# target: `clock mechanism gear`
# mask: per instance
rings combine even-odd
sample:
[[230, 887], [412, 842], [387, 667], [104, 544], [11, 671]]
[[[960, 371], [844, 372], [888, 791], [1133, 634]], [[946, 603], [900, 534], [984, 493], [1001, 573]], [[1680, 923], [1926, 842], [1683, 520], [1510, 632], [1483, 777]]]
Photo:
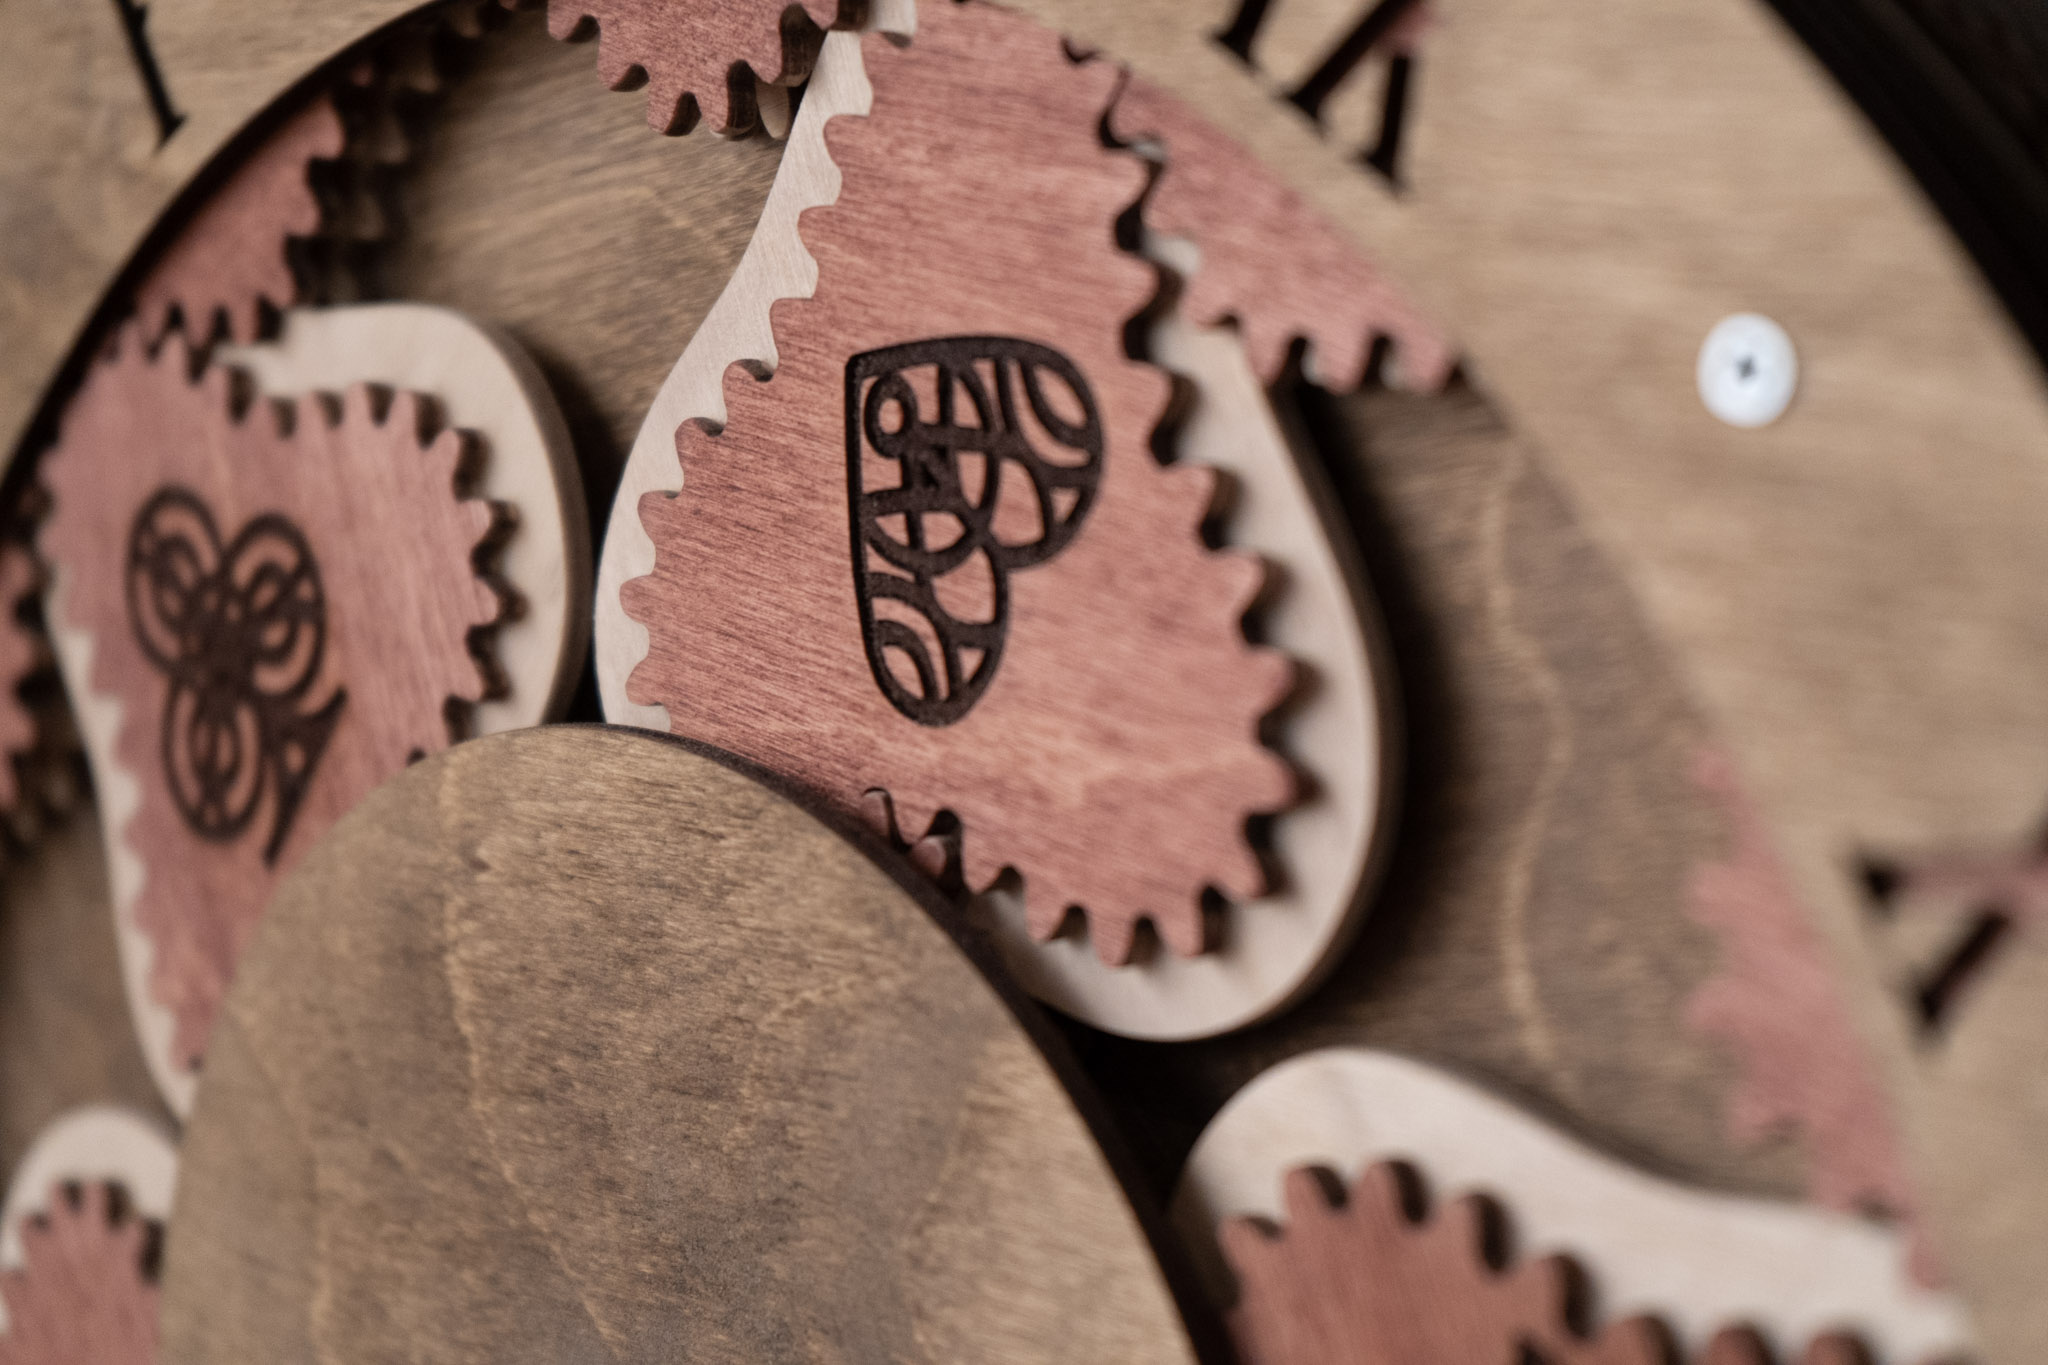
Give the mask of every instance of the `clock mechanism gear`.
[[1456, 359], [1449, 339], [1388, 275], [1360, 252], [1348, 237], [1232, 137], [1200, 113], [1140, 77], [1131, 76], [1111, 109], [1110, 128], [1119, 142], [1154, 149], [1162, 164], [1140, 214], [1146, 228], [1158, 237], [1188, 239], [1200, 254], [1179, 307], [1190, 322], [1207, 327], [1234, 320], [1253, 370], [1269, 385], [1278, 379], [1298, 338], [1307, 342], [1303, 365], [1314, 381], [1335, 392], [1356, 389], [1372, 372], [1376, 342], [1389, 343], [1385, 378], [1417, 392], [1435, 392], [1447, 381]]
[[47, 1211], [26, 1218], [20, 1230], [24, 1264], [0, 1275], [0, 1300], [6, 1308], [6, 1327], [0, 1334], [0, 1365], [154, 1365], [159, 1355], [159, 1291], [153, 1271], [157, 1237], [155, 1228], [123, 1207], [114, 1187], [96, 1182], [83, 1185], [59, 1185], [51, 1191]]
[[346, 145], [343, 122], [332, 99], [324, 95], [309, 102], [266, 139], [209, 196], [152, 267], [137, 290], [136, 303], [142, 334], [151, 345], [179, 325], [191, 345], [204, 349], [219, 335], [244, 344], [258, 339], [269, 308], [280, 310], [300, 301], [300, 282], [291, 257], [293, 241], [316, 238], [323, 230], [322, 204], [310, 177], [314, 163], [339, 161]]
[[843, 180], [838, 201], [804, 214], [800, 236], [819, 266], [815, 295], [773, 305], [779, 366], [765, 383], [729, 370], [726, 425], [678, 432], [684, 488], [643, 498], [639, 516], [656, 549], [653, 573], [625, 584], [620, 599], [651, 640], [627, 687], [635, 703], [665, 705], [675, 730], [734, 750], [813, 787], [853, 815], [880, 790], [906, 843], [930, 839], [943, 810], [956, 819], [964, 885], [982, 892], [1010, 868], [1021, 876], [1030, 932], [1049, 939], [1078, 907], [1100, 959], [1128, 962], [1142, 920], [1182, 956], [1206, 948], [1205, 891], [1256, 896], [1265, 877], [1245, 822], [1292, 800], [1293, 775], [1257, 732], [1293, 682], [1285, 656], [1247, 643], [1242, 621], [1265, 577], [1256, 556], [1207, 548], [1200, 533], [1219, 493], [1214, 470], [1160, 462], [1151, 451], [1171, 389], [1165, 372], [1130, 358], [1124, 328], [1158, 293], [1153, 269], [1115, 245], [1114, 224], [1143, 192], [1144, 166], [1100, 138], [1119, 73], [1108, 64], [1073, 60], [1055, 35], [989, 5], [925, 6], [912, 45], [863, 39], [873, 113], [826, 124], [826, 143]]
[[310, 393], [289, 406], [264, 401], [238, 409], [232, 372], [211, 365], [194, 377], [193, 352], [175, 335], [152, 356], [131, 327], [88, 375], [40, 472], [52, 499], [38, 542], [56, 577], [51, 624], [89, 727], [110, 696], [120, 709], [92, 750], [96, 768], [112, 767], [140, 787], [130, 815], [110, 815], [107, 834], [140, 860], [143, 876], [116, 911], [151, 940], [150, 993], [175, 1016], [174, 1066], [196, 1065], [237, 961], [277, 881], [319, 834], [382, 779], [459, 738], [465, 709], [492, 689], [489, 631], [507, 608], [506, 596], [478, 561], [492, 552], [506, 523], [494, 505], [464, 494], [468, 439], [452, 429], [429, 435], [427, 400], [355, 386], [338, 400]]
[[[1337, 1200], [1319, 1169], [1297, 1167], [1284, 1177], [1286, 1224], [1275, 1230], [1248, 1218], [1229, 1219], [1219, 1229], [1220, 1245], [1240, 1291], [1229, 1323], [1244, 1365], [1469, 1365], [1473, 1362], [1541, 1361], [1544, 1365], [1678, 1365], [1662, 1325], [1642, 1316], [1618, 1321], [1589, 1336], [1570, 1322], [1572, 1267], [1558, 1256], [1503, 1265], [1488, 1253], [1501, 1242], [1484, 1201], [1471, 1196], [1426, 1211], [1411, 1172], [1394, 1162], [1371, 1164]], [[1692, 1360], [1693, 1365], [1775, 1365], [1776, 1359], [1756, 1332], [1740, 1326], [1720, 1330]], [[1872, 1365], [1858, 1342], [1832, 1332], [1812, 1340], [1797, 1358], [1798, 1365]]]
[[[647, 123], [659, 133], [687, 133], [699, 120], [724, 136], [744, 134], [757, 125], [757, 86], [791, 86], [807, 78], [822, 29], [844, 25], [859, 8], [839, 0], [728, 0], [715, 4], [677, 5], [671, 0], [547, 0], [547, 25], [554, 38], [573, 41], [596, 35], [598, 74], [612, 90], [647, 89]], [[508, 9], [522, 0], [503, 0]]]

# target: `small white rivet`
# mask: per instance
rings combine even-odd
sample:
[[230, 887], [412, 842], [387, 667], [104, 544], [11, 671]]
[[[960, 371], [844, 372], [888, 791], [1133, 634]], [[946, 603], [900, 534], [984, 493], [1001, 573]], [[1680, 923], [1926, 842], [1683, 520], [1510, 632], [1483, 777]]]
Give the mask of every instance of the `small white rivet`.
[[1728, 316], [1714, 326], [1700, 349], [1697, 366], [1697, 384], [1702, 401], [1713, 415], [1732, 426], [1747, 428], [1761, 427], [1775, 421], [1789, 406], [1797, 385], [1797, 358], [1790, 336], [1776, 322], [1760, 314], [1745, 313]]

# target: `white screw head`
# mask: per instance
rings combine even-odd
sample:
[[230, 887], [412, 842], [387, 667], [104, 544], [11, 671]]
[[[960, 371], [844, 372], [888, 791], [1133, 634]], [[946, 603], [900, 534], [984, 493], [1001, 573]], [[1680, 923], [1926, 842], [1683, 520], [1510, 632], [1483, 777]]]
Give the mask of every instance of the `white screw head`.
[[1797, 358], [1790, 336], [1775, 322], [1759, 314], [1745, 313], [1728, 316], [1715, 325], [1703, 343], [1697, 362], [1697, 384], [1702, 401], [1711, 413], [1729, 425], [1744, 428], [1762, 427], [1776, 420], [1789, 406], [1797, 385]]

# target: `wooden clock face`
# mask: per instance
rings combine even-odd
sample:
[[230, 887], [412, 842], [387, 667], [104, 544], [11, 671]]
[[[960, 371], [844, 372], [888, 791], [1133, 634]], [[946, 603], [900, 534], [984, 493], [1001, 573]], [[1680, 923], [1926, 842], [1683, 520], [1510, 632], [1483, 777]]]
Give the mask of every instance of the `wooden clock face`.
[[[1938, 1250], [1939, 1305], [1873, 1321], [1873, 1346], [1975, 1344], [2001, 1360], [2048, 1334], [2026, 1287], [2044, 1268], [2019, 1210], [2041, 1205], [2038, 980], [2044, 970], [2030, 847], [2048, 752], [2041, 631], [2044, 393], [2034, 362], [1965, 254], [1827, 77], [1761, 10], [1472, 0], [1429, 8], [1321, 3], [1096, 6], [1034, 0], [1010, 9], [1101, 55], [1089, 155], [1117, 158], [1152, 216], [1101, 212], [1099, 295], [1146, 275], [1137, 228], [1184, 278], [1178, 333], [1154, 331], [1149, 354], [1221, 413], [1217, 450], [1263, 440], [1301, 486], [1275, 544], [1328, 543], [1327, 582], [1354, 641], [1316, 673], [1352, 710], [1280, 743], [1313, 795], [1355, 777], [1351, 823], [1258, 850], [1332, 857], [1327, 921], [1239, 982], [1250, 931], [1211, 908], [1184, 969], [1162, 917], [1135, 939], [1136, 968], [1104, 966], [1102, 920], [1081, 915], [1045, 950], [1011, 882], [973, 906], [1032, 992], [1079, 1021], [1060, 1025], [1162, 1199], [1212, 1116], [1275, 1065], [1322, 1047], [1395, 1051], [1514, 1099], [1532, 1119], [1679, 1185], [1778, 1205], [1881, 1212], [1887, 1251]], [[130, 299], [319, 92], [333, 91], [347, 147], [314, 177], [322, 217], [286, 286], [305, 300], [425, 304], [500, 330], [530, 363], [578, 499], [553, 513], [595, 541], [595, 667], [547, 715], [673, 725], [821, 790], [841, 814], [861, 815], [860, 735], [837, 768], [801, 706], [786, 740], [761, 739], [756, 659], [659, 675], [707, 635], [811, 618], [690, 616], [705, 564], [667, 573], [660, 528], [728, 514], [747, 534], [707, 543], [735, 576], [713, 605], [801, 577], [759, 551], [761, 519], [803, 498], [746, 476], [784, 444], [830, 445], [837, 480], [878, 466], [847, 425], [879, 375], [930, 418], [953, 369], [1051, 393], [1027, 426], [1068, 472], [1123, 419], [1115, 362], [1027, 312], [1062, 296], [1044, 279], [1009, 296], [994, 265], [974, 310], [913, 309], [873, 336], [865, 259], [944, 298], [964, 272], [877, 209], [925, 191], [901, 166], [945, 153], [939, 122], [862, 160], [850, 127], [945, 101], [940, 65], [918, 68], [954, 15], [908, 42], [813, 33], [795, 49], [824, 72], [796, 103], [742, 80], [698, 104], [707, 126], [761, 114], [780, 136], [660, 135], [683, 79], [669, 67], [622, 94], [634, 48], [557, 42], [563, 15], [361, 1], [323, 6], [35, 5], [38, 39], [0, 57], [0, 103], [24, 134], [0, 158], [11, 228], [0, 241], [1, 437], [18, 444], [15, 486], [64, 429]], [[161, 1113], [162, 1063], [135, 1050], [108, 903], [128, 893], [99, 873], [104, 818], [82, 803], [6, 869], [0, 1041], [0, 1163], [72, 1105], [107, 1100]], [[1031, 677], [1049, 584], [1098, 582], [1121, 561], [1062, 550], [1061, 529], [1157, 524], [1068, 478], [1035, 540], [985, 533], [1010, 622], [1001, 661], [959, 693], [889, 660], [871, 612], [835, 620], [816, 673], [941, 745], [1006, 712], [1005, 684]], [[1782, 323], [1798, 352], [1799, 389], [1779, 421], [1752, 432], [1717, 422], [1698, 397], [1698, 350], [1716, 321], [1754, 311]], [[889, 832], [959, 890], [985, 890], [974, 833], [1014, 808], [1013, 764], [992, 764], [986, 815], [935, 824], [914, 763], [890, 772]], [[237, 355], [271, 392], [328, 385], [333, 352], [309, 313]], [[1152, 793], [1065, 817], [1109, 832], [1079, 860], [1105, 873], [1049, 912], [1108, 896], [1118, 841], [1163, 848], [1173, 832], [1115, 823]], [[1087, 842], [1049, 820], [1018, 820], [1012, 864]], [[1235, 819], [1288, 805], [1248, 762], [1230, 769]], [[1196, 719], [1251, 743], [1273, 698], [1243, 682], [1244, 706]], [[846, 487], [832, 483], [816, 521], [844, 556]], [[750, 284], [798, 256], [815, 260], [816, 289]], [[216, 511], [222, 581], [248, 515]], [[902, 7], [843, 14], [811, 18], [909, 28]], [[1243, 640], [1230, 647], [1183, 671], [1229, 678]], [[722, 728], [682, 717], [723, 686]], [[1058, 364], [1013, 342], [1026, 331], [1058, 342]], [[751, 307], [770, 349], [725, 321]], [[1220, 345], [1239, 389], [1199, 364]], [[1044, 200], [1081, 203], [1074, 170]]]

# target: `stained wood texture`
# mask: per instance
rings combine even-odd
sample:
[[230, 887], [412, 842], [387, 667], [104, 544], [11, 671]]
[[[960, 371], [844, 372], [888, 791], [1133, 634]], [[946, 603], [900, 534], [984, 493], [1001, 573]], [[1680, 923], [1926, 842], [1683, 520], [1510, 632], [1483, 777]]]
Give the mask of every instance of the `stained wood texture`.
[[53, 1189], [49, 1209], [23, 1227], [23, 1267], [0, 1274], [0, 1298], [6, 1305], [8, 1322], [0, 1338], [0, 1364], [16, 1365], [154, 1365], [158, 1358], [158, 1289], [144, 1271], [153, 1236], [147, 1223], [120, 1210], [108, 1185], [93, 1182], [75, 1190]]
[[[1196, 533], [1216, 494], [1213, 471], [1157, 465], [1147, 445], [1168, 396], [1165, 376], [1124, 356], [1121, 329], [1151, 294], [1150, 270], [1115, 250], [1111, 225], [1142, 188], [1142, 169], [1101, 147], [1097, 129], [1117, 77], [1113, 67], [1073, 64], [1054, 36], [993, 9], [925, 7], [909, 50], [872, 36], [863, 43], [875, 112], [826, 131], [844, 183], [838, 203], [807, 215], [803, 236], [820, 269], [817, 294], [776, 309], [779, 368], [767, 383], [729, 373], [727, 426], [715, 437], [696, 425], [678, 432], [683, 491], [642, 498], [640, 516], [657, 548], [653, 574], [622, 589], [625, 610], [649, 628], [650, 650], [627, 686], [633, 701], [665, 705], [674, 731], [730, 746], [855, 811], [866, 790], [888, 790], [901, 828], [921, 836], [943, 808], [960, 818], [967, 884], [983, 891], [1008, 867], [1021, 872], [1032, 933], [1049, 938], [1082, 906], [1096, 952], [1111, 964], [1129, 959], [1140, 919], [1183, 956], [1204, 949], [1203, 889], [1254, 896], [1265, 878], [1241, 831], [1246, 817], [1287, 803], [1289, 774], [1256, 740], [1257, 723], [1290, 685], [1284, 660], [1248, 645], [1238, 624], [1263, 576], [1254, 558], [1206, 551]], [[987, 449], [977, 486], [920, 451], [932, 440]], [[889, 460], [848, 414], [858, 401], [907, 444]], [[926, 536], [966, 566], [942, 591], [925, 559]], [[862, 355], [902, 397], [883, 400], [850, 375]], [[864, 547], [847, 562], [848, 500], [875, 489], [855, 510]], [[956, 374], [988, 387], [974, 419]], [[885, 349], [960, 339], [961, 354]], [[1059, 352], [1004, 353], [1012, 339]]]
[[221, 333], [241, 343], [255, 339], [269, 315], [299, 301], [298, 284], [288, 252], [288, 240], [314, 237], [322, 227], [321, 207], [310, 179], [313, 161], [339, 159], [344, 147], [344, 128], [331, 100], [317, 97], [272, 134], [213, 192], [153, 266], [137, 290], [136, 305], [144, 335], [152, 344], [181, 319], [188, 341], [202, 347]]
[[505, 334], [449, 310], [412, 304], [375, 304], [291, 312], [274, 343], [228, 350], [224, 361], [249, 373], [267, 396], [287, 401], [310, 391], [338, 392], [363, 383], [432, 394], [436, 418], [480, 446], [481, 461], [469, 488], [474, 495], [518, 510], [517, 518], [494, 547], [493, 572], [516, 595], [521, 609], [494, 629], [490, 652], [504, 683], [501, 695], [477, 701], [470, 714], [470, 730], [484, 734], [560, 718], [584, 670], [588, 649], [591, 563], [582, 481], [568, 429], [546, 381], [520, 346]]
[[[1398, 201], [1358, 162], [1359, 128], [1317, 129], [1287, 99], [1279, 76], [1250, 69], [1209, 37], [1231, 25], [1236, 3], [1019, 1], [1019, 7], [1133, 63], [1139, 74], [1205, 112], [1346, 231], [1447, 326], [1504, 416], [1553, 466], [1561, 486], [1625, 578], [1766, 817], [1893, 1096], [1937, 1234], [1980, 1313], [1991, 1360], [2031, 1361], [2048, 1335], [2048, 1244], [2031, 1232], [2047, 1221], [2048, 1096], [2028, 1081], [2048, 1060], [2018, 979], [2048, 981], [2045, 952], [1937, 1048], [1917, 1046], [1917, 1012], [1890, 986], [1890, 963], [1865, 921], [1854, 857], [1863, 848], [1926, 848], [2018, 840], [2037, 827], [2048, 757], [2048, 692], [2012, 683], [2048, 671], [2048, 468], [2048, 388], [1961, 250], [1862, 120], [1767, 8], [1660, 0], [1618, 13], [1602, 3], [1474, 0], [1445, 4], [1421, 59]], [[1758, 310], [1785, 324], [1802, 353], [1803, 388], [1789, 417], [1764, 431], [1734, 431], [1700, 410], [1691, 379], [1699, 341], [1718, 317]], [[1320, 52], [1333, 52], [1367, 6], [1315, 2]]]
[[1359, 538], [1386, 620], [1404, 708], [1401, 831], [1370, 917], [1326, 983], [1292, 1010], [1253, 1030], [1169, 1049], [1088, 1038], [1088, 1060], [1167, 1182], [1214, 1113], [1252, 1078], [1293, 1054], [1323, 1046], [1369, 1046], [1427, 1057], [1528, 1099], [1540, 1113], [1608, 1149], [1634, 1154], [1670, 1174], [1718, 1188], [1796, 1199], [1806, 1183], [1796, 1142], [1737, 1143], [1727, 1124], [1726, 1099], [1742, 1076], [1736, 1053], [1685, 1025], [1683, 1000], [1717, 972], [1721, 945], [1689, 910], [1696, 870], [1726, 860], [1732, 831], [1693, 775], [1698, 752], [1713, 739], [1614, 566], [1592, 543], [1539, 456], [1518, 443], [1470, 386], [1456, 381], [1442, 396], [1417, 397], [1373, 387], [1336, 399], [1312, 389], [1283, 391], [1277, 410], [1308, 461], [1326, 471]]
[[[1285, 1175], [1287, 1225], [1274, 1231], [1242, 1219], [1227, 1222], [1219, 1235], [1241, 1289], [1231, 1325], [1244, 1365], [1316, 1365], [1339, 1360], [1360, 1365], [1463, 1365], [1467, 1362], [1534, 1358], [1563, 1365], [1662, 1365], [1671, 1359], [1658, 1325], [1645, 1318], [1615, 1323], [1589, 1338], [1573, 1328], [1567, 1314], [1570, 1268], [1559, 1258], [1497, 1266], [1486, 1248], [1499, 1215], [1476, 1195], [1414, 1215], [1412, 1172], [1390, 1162], [1368, 1167], [1334, 1205], [1321, 1171], [1301, 1167]], [[1738, 1327], [1721, 1330], [1693, 1359], [1700, 1365], [1769, 1365], [1774, 1357], [1754, 1330]], [[1851, 1336], [1832, 1332], [1814, 1339], [1797, 1357], [1799, 1365], [1867, 1365], [1869, 1357]]]
[[151, 1063], [175, 1108], [188, 1106], [192, 1073], [237, 960], [279, 876], [359, 797], [419, 754], [445, 747], [487, 682], [470, 637], [497, 620], [503, 602], [471, 562], [494, 520], [490, 507], [457, 492], [465, 440], [450, 429], [428, 441], [420, 399], [401, 393], [379, 412], [368, 388], [352, 388], [333, 410], [320, 395], [236, 415], [229, 374], [215, 367], [193, 382], [186, 347], [175, 336], [152, 360], [129, 331], [72, 404], [44, 474], [54, 504], [39, 541], [54, 574], [49, 613], [71, 692], [84, 722], [107, 821], [117, 920], [146, 934], [152, 952], [127, 957], [130, 997]]
[[187, 1139], [166, 1266], [167, 1361], [363, 1359], [944, 1361], [1042, 1359], [1186, 1361], [1194, 1357], [1140, 1222], [1048, 1056], [926, 908], [936, 906], [909, 869], [879, 864], [802, 809], [717, 760], [645, 732], [557, 727], [486, 737], [423, 762], [368, 797], [283, 885], [224, 1014]]
[[[1722, 937], [1721, 973], [1695, 990], [1686, 1005], [1690, 1023], [1736, 1048], [1742, 1060], [1743, 1080], [1729, 1097], [1729, 1120], [1738, 1139], [1753, 1142], [1779, 1131], [1795, 1133], [1807, 1157], [1809, 1196], [1824, 1206], [1850, 1212], [1875, 1212], [1913, 1225], [1918, 1203], [1905, 1167], [1892, 1111], [1807, 913], [1789, 884], [1761, 817], [1749, 801], [1724, 755], [1705, 751], [1696, 763], [1697, 781], [1721, 807], [1733, 837], [1725, 861], [1703, 865], [1694, 874], [1690, 913]], [[1938, 1258], [1922, 1233], [1915, 1238], [1916, 1272], [1925, 1282], [1939, 1282]]]
[[33, 1143], [64, 1115], [80, 1106], [112, 1103], [144, 1114], [163, 1127], [170, 1125], [129, 1017], [98, 818], [88, 803], [48, 827], [31, 847], [11, 853], [0, 895], [0, 1171], [21, 1170]]
[[843, 9], [840, 0], [719, 0], [714, 4], [678, 5], [659, 0], [547, 0], [549, 33], [559, 39], [598, 37], [597, 74], [614, 90], [647, 88], [646, 122], [659, 133], [688, 132], [700, 115], [709, 127], [724, 134], [743, 133], [756, 124], [755, 82], [787, 86], [806, 78], [820, 29], [833, 26]]
[[1451, 338], [1422, 312], [1403, 289], [1314, 207], [1225, 132], [1188, 105], [1140, 77], [1127, 82], [1110, 113], [1111, 128], [1124, 141], [1157, 140], [1162, 146], [1164, 167], [1144, 206], [1143, 221], [1152, 232], [1189, 238], [1201, 253], [1180, 308], [1196, 324], [1235, 322], [1255, 371], [1269, 384], [1277, 380], [1297, 337], [1309, 342], [1303, 364], [1316, 381], [1336, 391], [1354, 388], [1364, 379], [1376, 340], [1392, 343], [1387, 377], [1404, 387], [1427, 392], [1442, 386], [1455, 360]]
[[[1194, 1245], [1212, 1248], [1220, 1225], [1223, 1263], [1210, 1266], [1219, 1302], [1238, 1296], [1238, 1335], [1252, 1360], [1458, 1361], [1514, 1358], [1505, 1347], [1484, 1348], [1508, 1324], [1542, 1339], [1560, 1330], [1557, 1272], [1566, 1259], [1583, 1273], [1599, 1351], [1561, 1339], [1542, 1358], [1666, 1361], [1630, 1323], [1658, 1322], [1686, 1361], [1769, 1360], [1761, 1351], [1745, 1356], [1737, 1326], [1751, 1325], [1779, 1347], [1814, 1345], [1809, 1360], [1833, 1360], [1848, 1347], [1825, 1340], [1838, 1329], [1854, 1331], [1892, 1365], [1958, 1357], [1971, 1345], [1961, 1302], [1912, 1283], [1905, 1240], [1862, 1219], [1804, 1205], [1735, 1198], [1670, 1183], [1583, 1146], [1501, 1099], [1425, 1064], [1382, 1052], [1330, 1048], [1293, 1059], [1258, 1078], [1223, 1109], [1191, 1156], [1175, 1206], [1176, 1223]], [[1409, 1168], [1411, 1214], [1430, 1201], [1439, 1212], [1421, 1221], [1402, 1214], [1390, 1162]], [[1321, 1170], [1354, 1187], [1348, 1204], [1332, 1209], [1314, 1172]], [[1505, 1276], [1486, 1273], [1502, 1247], [1512, 1249]], [[1252, 1222], [1286, 1224], [1276, 1243]], [[1481, 1237], [1480, 1197], [1496, 1206]]]
[[1269, 723], [1267, 734], [1302, 775], [1303, 799], [1271, 822], [1268, 848], [1283, 874], [1263, 897], [1226, 908], [1212, 951], [1190, 959], [1160, 954], [1129, 968], [1106, 968], [1086, 944], [1068, 937], [1041, 944], [1030, 937], [1021, 900], [998, 887], [982, 903], [1021, 984], [1065, 1013], [1124, 1036], [1171, 1040], [1208, 1036], [1269, 1018], [1306, 993], [1341, 955], [1370, 905], [1394, 832], [1393, 796], [1399, 789], [1397, 700], [1382, 627], [1348, 525], [1318, 467], [1298, 460], [1236, 335], [1224, 329], [1195, 327], [1174, 311], [1154, 321], [1146, 340], [1146, 356], [1194, 385], [1174, 441], [1177, 458], [1219, 468], [1232, 482], [1222, 533], [1229, 544], [1257, 550], [1278, 569], [1254, 616], [1258, 636], [1293, 658], [1305, 683]]
[[[1067, 936], [1042, 944], [1030, 935], [1022, 899], [999, 889], [987, 901], [988, 922], [1027, 988], [1065, 1011], [1113, 1031], [1147, 1037], [1199, 1037], [1270, 1014], [1306, 988], [1355, 926], [1387, 824], [1382, 710], [1387, 706], [1372, 612], [1340, 515], [1330, 514], [1318, 480], [1299, 466], [1275, 426], [1267, 400], [1230, 333], [1193, 328], [1171, 313], [1154, 324], [1147, 342], [1150, 357], [1198, 387], [1173, 436], [1177, 458], [1227, 470], [1233, 483], [1224, 537], [1278, 561], [1284, 572], [1257, 609], [1260, 634], [1292, 655], [1310, 681], [1276, 718], [1282, 748], [1306, 773], [1304, 800], [1276, 821], [1272, 839], [1287, 876], [1263, 898], [1228, 910], [1210, 952], [1188, 959], [1159, 953], [1128, 969], [1105, 967], [1087, 941]], [[796, 231], [800, 212], [837, 196], [839, 174], [826, 153], [823, 128], [836, 115], [866, 113], [871, 97], [853, 35], [828, 36], [753, 241], [650, 409], [626, 469], [607, 535], [597, 606], [597, 674], [607, 715], [666, 729], [663, 707], [635, 707], [625, 696], [625, 676], [645, 653], [647, 631], [618, 606], [617, 586], [651, 569], [655, 551], [637, 514], [641, 495], [682, 485], [674, 431], [692, 418], [725, 425], [723, 377], [733, 363], [768, 369], [777, 357], [768, 312], [774, 299], [807, 295], [815, 286], [815, 268]], [[919, 848], [942, 873], [953, 850], [932, 839]], [[890, 803], [875, 793], [877, 827], [893, 827]]]

